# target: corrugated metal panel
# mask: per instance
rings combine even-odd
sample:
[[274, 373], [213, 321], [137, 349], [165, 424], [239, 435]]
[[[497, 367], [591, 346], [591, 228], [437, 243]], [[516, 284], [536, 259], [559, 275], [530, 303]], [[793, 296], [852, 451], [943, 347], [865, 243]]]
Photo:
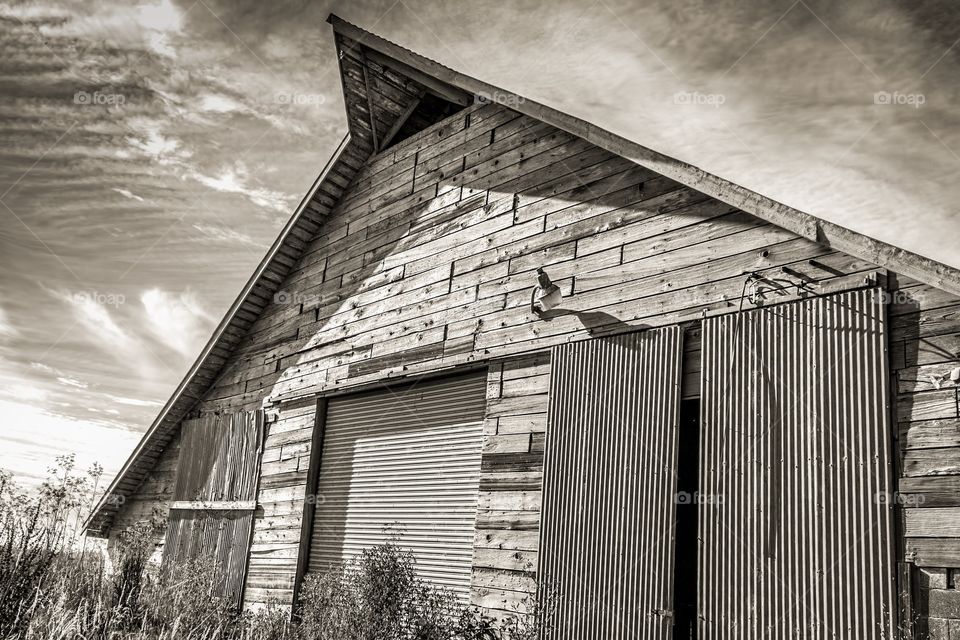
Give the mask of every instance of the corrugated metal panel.
[[221, 578], [220, 592], [236, 604], [240, 603], [252, 529], [253, 511], [209, 511], [171, 510], [169, 519], [164, 550], [164, 571], [191, 558], [204, 557], [214, 558]]
[[479, 372], [466, 375], [418, 382], [413, 385], [329, 399], [327, 406], [308, 571], [324, 571], [338, 566], [361, 551], [386, 540], [392, 531], [400, 534], [401, 545], [414, 553], [419, 574], [433, 583], [450, 588], [467, 600], [469, 593], [482, 446], [482, 426], [485, 410], [486, 372]]
[[682, 333], [677, 327], [560, 345], [553, 349], [550, 407], [545, 461], [540, 563], [540, 584], [554, 591], [558, 600], [554, 628], [549, 637], [569, 639], [668, 638], [672, 630], [672, 590], [678, 421]]
[[178, 501], [242, 501], [255, 499], [258, 470], [258, 455], [262, 442], [262, 417], [253, 411], [219, 416], [211, 415], [183, 422], [182, 439], [173, 500]]
[[703, 360], [699, 588], [700, 638], [823, 638], [868, 639], [893, 637], [895, 619], [891, 479], [883, 295], [880, 290], [863, 290], [710, 319], [703, 323]]
[[183, 422], [182, 441], [174, 490], [174, 502], [183, 501], [207, 503], [203, 509], [171, 508], [165, 540], [162, 564], [165, 572], [193, 558], [207, 556], [215, 559], [223, 580], [221, 591], [239, 605], [241, 599], [252, 530], [253, 510], [220, 509], [217, 505], [244, 501], [255, 503], [264, 426], [262, 412], [244, 412], [222, 416], [211, 415]]

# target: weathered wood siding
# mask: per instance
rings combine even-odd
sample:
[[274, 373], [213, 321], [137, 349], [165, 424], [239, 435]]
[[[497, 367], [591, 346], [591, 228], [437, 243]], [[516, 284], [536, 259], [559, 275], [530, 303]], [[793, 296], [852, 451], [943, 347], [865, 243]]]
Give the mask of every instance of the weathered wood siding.
[[[811, 289], [858, 282], [875, 266], [812, 243], [630, 163], [577, 138], [498, 105], [475, 105], [377, 155], [360, 169], [326, 223], [233, 354], [203, 400], [201, 411], [257, 409], [269, 396], [278, 415], [267, 435], [246, 594], [247, 602], [291, 601], [315, 407], [311, 394], [488, 359], [502, 367], [502, 396], [491, 396], [480, 510], [474, 578], [474, 600], [496, 610], [506, 611], [529, 591], [535, 571], [540, 469], [546, 401], [546, 363], [529, 354], [569, 340], [696, 320], [707, 314], [733, 312], [739, 307], [747, 271], [774, 273], [785, 265], [804, 275]], [[566, 295], [561, 307], [541, 319], [529, 312], [530, 294], [538, 266], [544, 266]], [[511, 357], [534, 358], [530, 376], [506, 377], [523, 370]], [[782, 303], [797, 296], [793, 289], [768, 298]]]
[[[178, 433], [160, 455], [157, 463], [144, 480], [138, 491], [125, 501], [118, 511], [112, 526], [109, 548], [113, 549], [117, 541], [116, 534], [142, 522], [156, 521], [159, 525], [167, 523], [169, 512], [169, 505], [173, 498], [182, 435]], [[159, 566], [162, 556], [165, 533], [161, 527], [154, 531], [155, 550], [151, 557], [152, 564]]]
[[[314, 392], [473, 360], [525, 352], [594, 333], [615, 332], [700, 318], [702, 313], [737, 309], [746, 271], [790, 265], [816, 281], [873, 269], [869, 263], [822, 248], [545, 125], [496, 105], [485, 105], [454, 116], [372, 159], [359, 173], [323, 229], [206, 396], [206, 408], [256, 408], [265, 396]], [[529, 297], [537, 266], [544, 266], [569, 296], [547, 323], [529, 314]]]
[[279, 419], [269, 425], [262, 459], [259, 492], [246, 582], [245, 600], [250, 603], [276, 602], [290, 605], [296, 571], [312, 439], [316, 415], [316, 399], [307, 399], [285, 405]]
[[523, 610], [534, 595], [538, 558], [542, 474], [550, 373], [549, 352], [539, 352], [491, 364], [488, 375], [487, 404], [474, 550], [472, 602], [487, 609], [493, 616], [502, 618]]
[[899, 486], [902, 517], [902, 559], [913, 563], [913, 615], [919, 622], [919, 636], [937, 640], [956, 636], [960, 631], [960, 594], [955, 579], [960, 571], [960, 388], [950, 380], [950, 372], [960, 365], [960, 299], [931, 287], [901, 277], [898, 287], [891, 292], [890, 319], [890, 352], [900, 455]]
[[[815, 283], [874, 270], [873, 264], [822, 248], [601, 150], [581, 140], [496, 104], [473, 107], [424, 131], [371, 160], [360, 171], [328, 220], [206, 396], [204, 410], [257, 409], [266, 397], [285, 399], [267, 437], [260, 499], [263, 511], [255, 523], [247, 601], [291, 601], [315, 405], [295, 397], [469, 362], [543, 350], [556, 343], [605, 333], [672, 324], [738, 308], [746, 271], [792, 266]], [[535, 569], [540, 465], [547, 378], [532, 376], [543, 388], [533, 399], [510, 392], [488, 408], [499, 430], [489, 434], [484, 469], [495, 469], [482, 485], [478, 529], [474, 599], [493, 610], [510, 611], [529, 589]], [[562, 308], [541, 321], [528, 311], [536, 267], [544, 265], [566, 295]], [[524, 488], [502, 489], [512, 473]]]

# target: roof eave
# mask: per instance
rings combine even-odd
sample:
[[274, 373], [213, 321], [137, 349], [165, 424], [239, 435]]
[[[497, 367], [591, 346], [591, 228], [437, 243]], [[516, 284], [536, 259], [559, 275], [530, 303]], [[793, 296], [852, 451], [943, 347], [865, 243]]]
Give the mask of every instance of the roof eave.
[[177, 403], [186, 397], [198, 373], [219, 343], [248, 298], [278, 254], [316, 193], [351, 141], [348, 133], [342, 140], [274, 242], [261, 260], [256, 270], [244, 286], [206, 344], [204, 348], [161, 411], [144, 434], [140, 441], [84, 523], [84, 529], [93, 535], [106, 533], [102, 528], [90, 528], [99, 520], [103, 520], [104, 512], [111, 504], [119, 501], [116, 492], [119, 484], [128, 474], [148, 445], [152, 442], [158, 431]]

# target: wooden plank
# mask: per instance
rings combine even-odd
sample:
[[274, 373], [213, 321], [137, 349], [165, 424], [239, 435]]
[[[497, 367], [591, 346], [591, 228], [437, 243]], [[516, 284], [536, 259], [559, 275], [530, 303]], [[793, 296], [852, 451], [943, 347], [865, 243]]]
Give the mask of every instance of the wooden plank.
[[914, 563], [920, 567], [955, 567], [960, 566], [960, 539], [954, 538], [919, 537], [909, 537], [904, 540], [905, 548], [905, 559]]
[[960, 419], [953, 418], [924, 421], [906, 422], [899, 424], [900, 431], [899, 442], [901, 450], [949, 447], [960, 447]]
[[497, 434], [503, 435], [542, 432], [546, 431], [546, 413], [538, 413], [516, 416], [506, 416], [498, 418], [497, 429]]
[[[899, 483], [900, 504], [906, 508], [930, 507], [960, 507], [960, 475], [944, 475], [935, 477], [901, 477]], [[954, 450], [954, 455], [960, 455], [960, 450]]]
[[474, 549], [473, 566], [477, 568], [502, 569], [517, 571], [534, 572], [537, 565], [537, 551], [532, 551], [495, 549], [481, 548]]
[[478, 509], [489, 511], [534, 511], [539, 512], [541, 507], [541, 493], [538, 489], [533, 491], [519, 490], [510, 490], [480, 491], [478, 502]]
[[899, 422], [907, 422], [921, 420], [958, 418], [956, 391], [951, 389], [913, 394], [899, 397], [897, 401], [897, 413]]
[[960, 359], [960, 333], [923, 337], [917, 340], [905, 340], [905, 353], [904, 366], [908, 367], [943, 362], [951, 362]]
[[919, 508], [907, 509], [903, 510], [904, 528], [904, 535], [908, 538], [922, 537], [929, 538], [960, 538], [960, 507], [946, 507], [944, 508]]
[[169, 508], [172, 510], [206, 510], [221, 511], [225, 510], [234, 511], [253, 511], [256, 507], [256, 500], [226, 501], [186, 501], [178, 500], [170, 502]]
[[473, 585], [477, 588], [501, 588], [507, 590], [528, 593], [535, 593], [536, 587], [535, 578], [528, 573], [506, 570], [475, 568], [472, 577]]
[[399, 73], [408, 77], [427, 88], [431, 92], [446, 100], [462, 106], [467, 106], [473, 101], [470, 94], [438, 80], [434, 77], [423, 73], [392, 58], [384, 56], [375, 50], [367, 50], [366, 54], [370, 59], [383, 66], [395, 69]]
[[906, 477], [917, 476], [947, 475], [960, 474], [960, 448], [932, 448], [907, 450], [903, 454], [902, 469], [901, 473]]
[[954, 361], [913, 367], [905, 367], [896, 372], [897, 390], [900, 394], [947, 389], [956, 389], [958, 384], [951, 380], [951, 373], [955, 370], [960, 369], [960, 362]]

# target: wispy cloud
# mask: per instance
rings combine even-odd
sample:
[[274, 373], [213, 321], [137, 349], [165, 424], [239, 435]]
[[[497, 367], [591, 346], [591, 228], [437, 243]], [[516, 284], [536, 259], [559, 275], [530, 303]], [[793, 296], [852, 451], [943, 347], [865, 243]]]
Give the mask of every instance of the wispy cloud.
[[34, 18], [60, 14], [64, 20], [46, 23], [41, 28], [41, 33], [48, 37], [69, 36], [86, 40], [103, 40], [127, 47], [146, 47], [152, 54], [172, 57], [176, 54], [172, 40], [181, 35], [184, 24], [184, 13], [170, 0], [158, 0], [137, 4], [104, 4], [89, 12], [62, 10], [58, 13], [55, 9], [41, 5], [22, 8], [16, 13], [23, 17]]
[[[142, 329], [145, 323], [152, 323], [151, 318], [146, 318], [134, 308], [129, 308], [124, 295], [82, 291], [78, 292], [61, 291], [53, 293], [71, 312], [74, 324], [70, 332], [87, 344], [96, 349], [97, 358], [107, 357], [123, 365], [143, 380], [154, 379], [165, 370], [172, 371], [172, 365], [150, 343], [150, 338]], [[60, 375], [57, 380], [61, 384], [69, 377]]]
[[153, 400], [146, 400], [112, 395], [108, 395], [108, 398], [114, 403], [122, 405], [140, 407], [156, 407], [163, 406], [161, 402]]
[[13, 326], [7, 313], [1, 306], [0, 308], [0, 338], [7, 338], [12, 337], [18, 334], [18, 330]]
[[191, 172], [191, 177], [206, 187], [224, 193], [240, 195], [247, 198], [255, 204], [279, 212], [289, 212], [292, 198], [289, 194], [261, 187], [256, 187], [251, 184], [252, 178], [244, 163], [237, 162], [231, 167], [226, 167], [213, 176], [203, 174], [199, 172]]
[[208, 94], [200, 96], [200, 98], [197, 106], [200, 111], [205, 112], [227, 113], [236, 112], [244, 112], [248, 109], [242, 103], [228, 96], [220, 94]]
[[140, 202], [144, 202], [144, 198], [137, 195], [126, 189], [118, 188], [112, 188], [112, 191], [118, 193], [126, 198], [134, 200]]
[[149, 329], [164, 345], [185, 356], [195, 355], [208, 337], [215, 320], [201, 305], [197, 296], [191, 291], [177, 294], [157, 289], [150, 289], [141, 295], [145, 321]]
[[65, 386], [80, 389], [85, 389], [90, 386], [86, 383], [77, 379], [65, 376], [58, 376], [56, 381]]
[[162, 165], [180, 165], [193, 155], [191, 151], [183, 147], [181, 141], [174, 137], [166, 135], [162, 130], [162, 123], [155, 121], [137, 121], [130, 122], [131, 127], [136, 131], [137, 135], [128, 136], [127, 140], [131, 147], [141, 152], [151, 159]]
[[215, 225], [194, 224], [190, 225], [206, 238], [226, 243], [233, 243], [250, 246], [258, 246], [262, 245], [248, 235], [235, 230]]
[[76, 321], [85, 330], [87, 337], [96, 343], [110, 350], [115, 350], [125, 355], [142, 355], [138, 342], [133, 335], [119, 325], [114, 319], [106, 303], [98, 300], [96, 295], [92, 295], [86, 292], [61, 292], [57, 295], [71, 310]]

